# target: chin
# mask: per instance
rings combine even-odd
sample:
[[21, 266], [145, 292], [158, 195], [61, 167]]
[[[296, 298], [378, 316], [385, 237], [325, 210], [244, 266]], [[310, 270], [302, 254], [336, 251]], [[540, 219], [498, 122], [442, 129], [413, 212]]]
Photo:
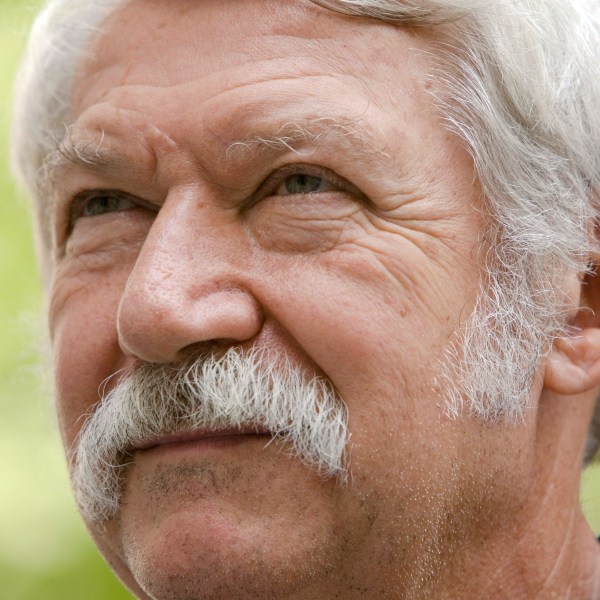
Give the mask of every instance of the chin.
[[343, 524], [338, 522], [337, 490], [333, 481], [325, 481], [281, 453], [259, 462], [250, 469], [241, 468], [239, 462], [204, 460], [165, 462], [161, 460], [136, 466], [129, 473], [123, 504], [115, 521], [116, 544], [128, 571], [145, 594], [154, 600], [190, 600], [292, 597], [307, 591], [314, 582], [327, 580], [337, 571], [343, 543]]
[[[322, 560], [325, 552], [319, 552], [314, 540], [305, 540], [291, 548], [288, 544], [283, 549], [264, 532], [239, 531], [237, 540], [231, 535], [215, 540], [216, 533], [224, 524], [210, 523], [203, 529], [208, 520], [197, 514], [189, 512], [175, 515], [163, 522], [149, 537], [128, 540], [125, 547], [130, 571], [137, 582], [147, 595], [156, 600], [187, 600], [271, 598], [288, 597], [311, 586], [314, 582], [328, 577], [332, 567]], [[315, 554], [319, 554], [319, 560], [315, 561]]]

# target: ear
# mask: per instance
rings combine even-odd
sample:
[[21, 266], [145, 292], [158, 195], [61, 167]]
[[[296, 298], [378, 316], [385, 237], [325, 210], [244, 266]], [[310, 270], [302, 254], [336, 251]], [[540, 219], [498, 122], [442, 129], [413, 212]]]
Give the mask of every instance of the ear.
[[578, 299], [566, 326], [566, 333], [555, 341], [547, 359], [544, 374], [544, 387], [563, 395], [570, 395], [584, 393], [600, 385], [600, 276], [596, 267], [588, 272], [579, 283], [577, 293], [570, 295], [573, 300]]

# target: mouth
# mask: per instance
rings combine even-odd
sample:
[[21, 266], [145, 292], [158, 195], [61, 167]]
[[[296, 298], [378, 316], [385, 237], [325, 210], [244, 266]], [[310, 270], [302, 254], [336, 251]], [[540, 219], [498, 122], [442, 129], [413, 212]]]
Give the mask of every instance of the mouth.
[[245, 428], [228, 428], [217, 430], [198, 430], [169, 433], [156, 437], [143, 439], [133, 445], [130, 452], [150, 452], [176, 450], [188, 448], [213, 447], [221, 447], [239, 444], [250, 441], [261, 441], [266, 444], [274, 437], [268, 430], [253, 426]]

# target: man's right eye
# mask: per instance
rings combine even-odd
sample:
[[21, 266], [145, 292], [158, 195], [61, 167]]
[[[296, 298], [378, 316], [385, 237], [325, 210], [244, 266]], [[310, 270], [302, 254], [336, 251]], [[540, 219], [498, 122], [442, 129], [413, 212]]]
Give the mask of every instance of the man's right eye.
[[133, 198], [123, 192], [98, 190], [100, 191], [89, 191], [83, 192], [77, 195], [73, 203], [71, 213], [71, 225], [79, 218], [99, 216], [109, 213], [119, 212], [136, 207], [137, 205]]

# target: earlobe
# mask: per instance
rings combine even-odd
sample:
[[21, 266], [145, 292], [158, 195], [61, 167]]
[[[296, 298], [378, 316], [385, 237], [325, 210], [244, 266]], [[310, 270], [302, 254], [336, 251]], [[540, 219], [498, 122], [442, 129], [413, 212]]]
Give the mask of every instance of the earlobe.
[[[567, 319], [567, 333], [555, 341], [547, 359], [544, 372], [544, 387], [563, 395], [580, 394], [600, 385], [600, 281], [598, 256], [590, 257], [594, 264], [590, 266], [585, 274], [572, 278], [569, 296], [572, 302], [571, 313]], [[596, 238], [600, 236], [600, 231], [595, 231]]]
[[544, 374], [544, 386], [560, 394], [567, 395], [580, 394], [600, 385], [600, 328], [590, 327], [574, 332], [568, 336], [556, 340], [548, 357]]

